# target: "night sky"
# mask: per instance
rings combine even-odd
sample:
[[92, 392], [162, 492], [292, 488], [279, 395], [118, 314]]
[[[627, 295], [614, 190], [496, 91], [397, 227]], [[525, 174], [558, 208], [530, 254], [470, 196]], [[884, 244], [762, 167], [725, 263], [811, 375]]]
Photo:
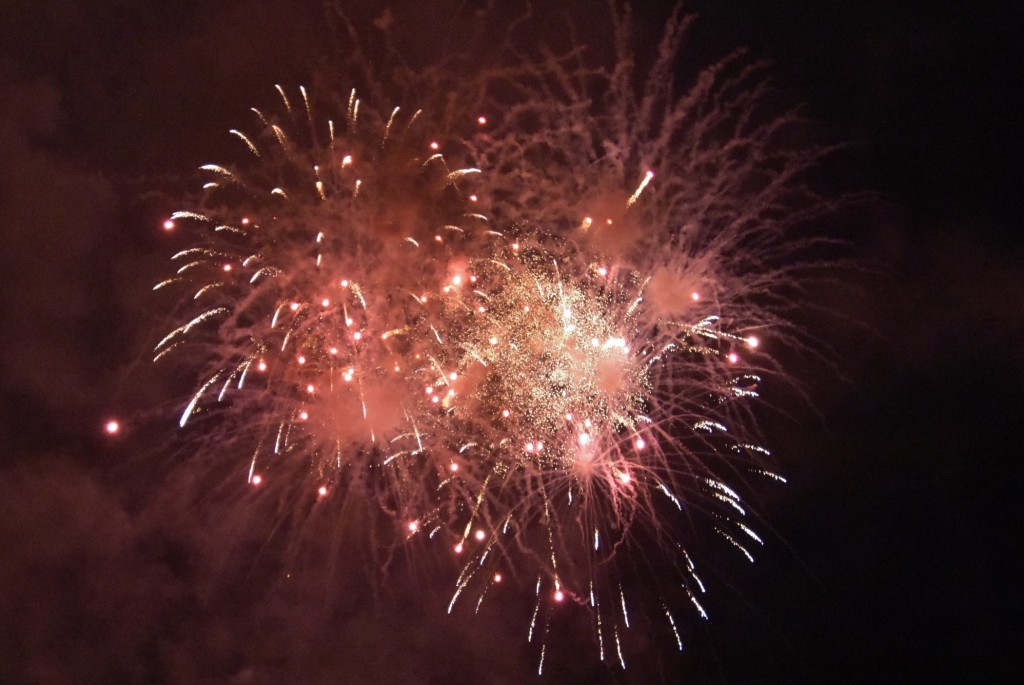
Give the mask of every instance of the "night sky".
[[[245, 121], [249, 106], [272, 102], [274, 84], [305, 84], [336, 62], [337, 48], [320, 2], [6, 0], [0, 13], [0, 655], [0, 683], [535, 682], [536, 652], [524, 639], [529, 604], [509, 598], [485, 602], [480, 614], [445, 614], [451, 581], [427, 561], [398, 560], [382, 583], [358, 550], [348, 552], [305, 570], [312, 580], [266, 587], [277, 544], [266, 544], [268, 521], [206, 520], [193, 495], [204, 487], [175, 471], [173, 426], [188, 384], [154, 371], [146, 360], [165, 317], [151, 291], [172, 250], [158, 226], [199, 165], [238, 157], [227, 130]], [[546, 682], [845, 683], [992, 683], [1024, 680], [1021, 426], [1024, 403], [1024, 114], [1017, 103], [1024, 66], [1024, 12], [1019, 3], [831, 2], [699, 1], [687, 5], [700, 16], [682, 57], [701, 65], [739, 46], [771, 62], [772, 82], [845, 149], [822, 166], [818, 181], [836, 198], [848, 198], [824, 226], [849, 244], [844, 283], [818, 293], [830, 313], [806, 321], [832, 349], [836, 368], [790, 369], [805, 381], [811, 401], [765, 417], [765, 432], [790, 485], [765, 492], [756, 506], [769, 527], [768, 544], [753, 567], [720, 550], [708, 549], [711, 621], [691, 626], [682, 656], [670, 644], [640, 645], [628, 671], [595, 663], [588, 635], [569, 621], [552, 643]], [[428, 61], [460, 47], [452, 16], [482, 4], [413, 0], [391, 4], [397, 31], [406, 31], [412, 61]], [[645, 3], [636, 12], [641, 36], [657, 36], [665, 3]], [[371, 35], [384, 3], [345, 3], [353, 19]], [[110, 439], [102, 430], [109, 416], [125, 422], [122, 434]]]

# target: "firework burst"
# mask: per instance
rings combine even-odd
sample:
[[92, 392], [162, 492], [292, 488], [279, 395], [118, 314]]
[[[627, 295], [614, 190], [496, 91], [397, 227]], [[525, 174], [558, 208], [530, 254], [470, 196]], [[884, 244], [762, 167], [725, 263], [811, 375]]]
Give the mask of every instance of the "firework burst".
[[330, 119], [305, 89], [279, 90], [280, 106], [253, 112], [257, 133], [232, 130], [249, 159], [235, 166], [205, 165], [202, 198], [166, 220], [165, 230], [194, 232], [194, 245], [173, 255], [175, 273], [155, 287], [181, 289], [183, 321], [158, 342], [156, 359], [175, 358], [203, 373], [179, 418], [182, 429], [202, 432], [254, 488], [286, 480], [288, 488], [319, 498], [366, 498], [387, 514], [398, 539], [425, 538], [461, 562], [448, 611], [465, 602], [475, 607], [508, 576], [517, 578], [537, 595], [527, 635], [540, 643], [541, 669], [552, 614], [572, 602], [590, 612], [599, 655], [626, 665], [622, 642], [638, 610], [621, 576], [659, 567], [655, 621], [682, 648], [677, 614], [687, 606], [701, 618], [704, 587], [684, 543], [687, 522], [701, 516], [746, 559], [759, 544], [738, 491], [750, 473], [777, 480], [754, 430], [750, 404], [764, 372], [781, 373], [762, 348], [794, 344], [794, 332], [781, 315], [791, 306], [805, 244], [786, 233], [811, 205], [795, 180], [821, 153], [787, 144], [793, 117], [757, 115], [764, 88], [759, 72], [736, 55], [706, 70], [682, 96], [672, 91], [674, 65], [688, 18], [673, 16], [654, 62], [641, 80], [634, 71], [627, 19], [616, 19], [614, 68], [587, 67], [578, 49], [480, 73], [458, 88], [439, 70], [420, 74], [449, 104], [443, 109], [366, 106], [353, 90]]

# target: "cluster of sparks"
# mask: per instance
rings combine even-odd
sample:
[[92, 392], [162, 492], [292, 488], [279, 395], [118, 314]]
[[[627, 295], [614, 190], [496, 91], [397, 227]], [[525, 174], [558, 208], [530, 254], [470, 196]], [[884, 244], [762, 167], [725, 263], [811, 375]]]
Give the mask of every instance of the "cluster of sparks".
[[[696, 513], [746, 558], [762, 540], [746, 522], [746, 504], [718, 472], [755, 474], [782, 481], [763, 464], [768, 453], [751, 435], [748, 405], [768, 364], [757, 333], [776, 324], [775, 316], [752, 297], [780, 277], [774, 266], [752, 273], [764, 221], [783, 191], [770, 180], [749, 191], [756, 164], [736, 173], [725, 160], [704, 178], [681, 178], [685, 164], [711, 166], [736, 151], [685, 148], [708, 122], [731, 121], [721, 110], [698, 115], [658, 87], [631, 101], [639, 114], [614, 118], [636, 141], [629, 155], [615, 147], [612, 126], [579, 107], [580, 93], [562, 92], [563, 101], [533, 106], [536, 120], [565, 116], [561, 136], [587, 125], [608, 139], [604, 151], [564, 149], [538, 158], [535, 146], [561, 147], [548, 133], [517, 133], [517, 117], [469, 112], [460, 130], [432, 130], [429, 112], [396, 109], [379, 116], [352, 92], [338, 121], [317, 118], [305, 88], [294, 95], [279, 87], [280, 115], [255, 110], [260, 135], [232, 130], [253, 160], [231, 168], [206, 164], [202, 200], [165, 220], [165, 231], [193, 235], [192, 244], [173, 256], [175, 273], [155, 288], [179, 290], [183, 320], [156, 345], [155, 358], [181, 356], [204, 373], [180, 415], [180, 427], [209, 433], [252, 487], [263, 490], [279, 479], [319, 500], [372, 496], [388, 515], [400, 540], [424, 537], [460, 562], [448, 611], [467, 601], [476, 606], [506, 578], [515, 577], [537, 595], [527, 636], [540, 644], [541, 671], [551, 619], [568, 602], [589, 610], [600, 656], [626, 664], [622, 635], [631, 628], [631, 590], [619, 571], [651, 566], [635, 547], [660, 549], [657, 624], [683, 649], [676, 614], [684, 604], [706, 619], [700, 597], [706, 590], [680, 537]], [[773, 125], [738, 124], [727, 145], [769, 145]], [[760, 209], [740, 207], [739, 187], [755, 194]], [[673, 25], [661, 52], [674, 53], [681, 26]], [[536, 72], [550, 75], [568, 68], [555, 59]], [[643, 103], [665, 107], [644, 124]]]

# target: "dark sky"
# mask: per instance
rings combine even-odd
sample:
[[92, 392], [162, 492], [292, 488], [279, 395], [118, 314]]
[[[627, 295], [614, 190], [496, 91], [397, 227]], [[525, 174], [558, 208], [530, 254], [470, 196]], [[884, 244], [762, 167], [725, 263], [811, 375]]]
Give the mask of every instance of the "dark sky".
[[[0, 683], [140, 682], [529, 682], [536, 657], [525, 645], [519, 604], [496, 601], [477, 617], [445, 615], [446, 585], [414, 563], [397, 564], [391, 591], [368, 600], [370, 581], [353, 571], [327, 605], [316, 582], [261, 594], [263, 565], [237, 565], [219, 537], [231, 532], [236, 556], [260, 547], [259, 525], [199, 520], [185, 503], [198, 486], [174, 475], [160, 455], [170, 424], [131, 416], [178, 396], [141, 361], [159, 329], [150, 288], [169, 253], [157, 223], [196, 166], [233, 155], [227, 133], [254, 103], [270, 101], [272, 84], [308, 83], [313, 72], [332, 64], [334, 49], [319, 2], [5, 0], [0, 27], [0, 609]], [[833, 220], [862, 269], [825, 296], [835, 316], [822, 317], [820, 334], [836, 348], [840, 373], [807, 379], [814, 409], [798, 409], [766, 428], [791, 484], [759, 504], [775, 534], [753, 569], [722, 559], [716, 567], [711, 621], [694, 629], [683, 656], [646, 651], [626, 675], [593, 664], [586, 638], [568, 629], [561, 656], [555, 647], [545, 681], [556, 682], [858, 683], [863, 682], [1018, 682], [1024, 675], [1019, 654], [1024, 635], [1021, 546], [1024, 295], [1024, 114], [1017, 104], [1024, 65], [1024, 12], [1018, 3], [810, 2], [690, 2], [701, 18], [692, 31], [689, 59], [710, 59], [740, 45], [771, 61], [774, 82], [848, 149], [822, 169], [822, 182], [838, 195], [871, 195]], [[425, 58], [459, 48], [449, 20], [457, 2], [394, 2], [395, 17], [419, 28], [411, 42]], [[637, 9], [639, 31], [655, 36], [665, 9], [655, 2]], [[112, 441], [102, 434], [102, 422], [112, 414], [127, 420], [125, 433]], [[348, 11], [364, 23], [378, 15], [376, 4], [357, 2]]]

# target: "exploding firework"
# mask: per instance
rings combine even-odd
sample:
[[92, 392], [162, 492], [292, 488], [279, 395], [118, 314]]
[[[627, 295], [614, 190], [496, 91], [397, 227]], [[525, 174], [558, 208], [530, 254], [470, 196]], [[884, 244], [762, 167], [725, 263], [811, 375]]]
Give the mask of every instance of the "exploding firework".
[[682, 649], [677, 615], [687, 607], [702, 619], [704, 586], [684, 542], [689, 523], [699, 517], [748, 560], [760, 543], [739, 492], [752, 474], [777, 481], [753, 424], [752, 407], [763, 373], [782, 374], [765, 350], [797, 340], [783, 313], [792, 307], [806, 241], [792, 241], [788, 229], [814, 208], [796, 179], [821, 153], [791, 145], [793, 117], [757, 114], [765, 89], [758, 69], [735, 55], [706, 70], [681, 97], [673, 92], [675, 62], [688, 19], [674, 15], [647, 74], [640, 79], [629, 51], [629, 21], [616, 19], [614, 67], [586, 66], [579, 49], [486, 71], [455, 88], [429, 69], [421, 77], [446, 95], [445, 108], [366, 105], [353, 89], [329, 119], [307, 90], [278, 88], [280, 106], [253, 112], [258, 132], [230, 131], [249, 158], [235, 166], [205, 165], [203, 195], [190, 209], [173, 213], [163, 228], [196, 234], [194, 245], [173, 255], [176, 273], [155, 287], [184, 292], [181, 322], [156, 345], [156, 359], [173, 358], [203, 374], [180, 416], [180, 427], [201, 433], [252, 488], [284, 487], [316, 499], [365, 499], [386, 514], [397, 540], [435, 545], [460, 562], [449, 607], [479, 603], [506, 578], [516, 577], [536, 595], [527, 635], [540, 643], [541, 670], [551, 616], [570, 603], [590, 612], [599, 657], [626, 665], [622, 640], [646, 598], [631, 597], [623, 575], [655, 574], [656, 623]]

